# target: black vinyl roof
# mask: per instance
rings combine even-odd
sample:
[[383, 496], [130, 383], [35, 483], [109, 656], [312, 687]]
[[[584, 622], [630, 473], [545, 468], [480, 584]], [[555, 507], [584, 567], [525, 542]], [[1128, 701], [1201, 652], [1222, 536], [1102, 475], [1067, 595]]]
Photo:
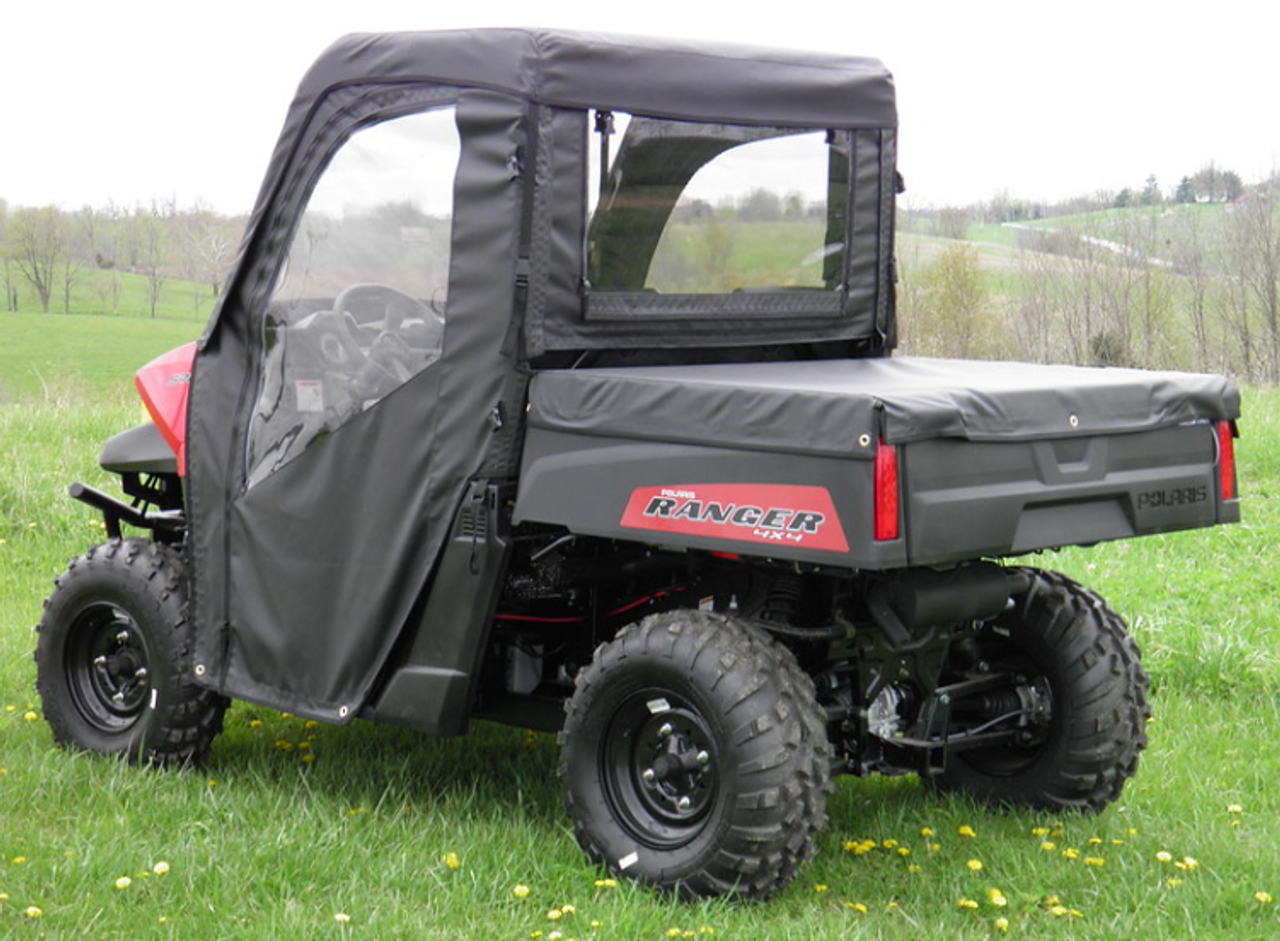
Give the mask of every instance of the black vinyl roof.
[[323, 96], [330, 89], [352, 83], [427, 82], [504, 91], [544, 104], [577, 108], [601, 107], [677, 119], [800, 126], [895, 127], [897, 122], [892, 79], [884, 65], [872, 58], [751, 47], [537, 29], [479, 29], [473, 30], [345, 35], [318, 58], [300, 85], [295, 108]]

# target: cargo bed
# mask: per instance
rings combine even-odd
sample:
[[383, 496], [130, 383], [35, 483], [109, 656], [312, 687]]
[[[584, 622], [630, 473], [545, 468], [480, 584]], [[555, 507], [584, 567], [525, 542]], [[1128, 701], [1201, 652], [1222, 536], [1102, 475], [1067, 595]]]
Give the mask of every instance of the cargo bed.
[[[1238, 391], [1228, 379], [1208, 375], [903, 357], [859, 360], [549, 371], [537, 374], [530, 387], [529, 426], [516, 519], [569, 521], [575, 532], [636, 538], [636, 529], [653, 529], [668, 544], [721, 549], [725, 540], [769, 546], [769, 555], [874, 568], [1016, 554], [1039, 549], [1226, 522], [1239, 518], [1233, 491], [1223, 491], [1217, 472], [1222, 426], [1239, 416]], [[835, 517], [824, 533], [789, 533], [782, 515], [783, 539], [757, 526], [726, 527], [722, 518], [759, 487], [758, 509], [825, 514], [824, 496], [800, 509], [782, 500], [805, 486], [825, 492]], [[894, 539], [876, 539], [872, 530], [876, 456], [892, 447], [899, 478], [899, 526]], [[635, 501], [668, 491], [682, 495], [645, 517]]]

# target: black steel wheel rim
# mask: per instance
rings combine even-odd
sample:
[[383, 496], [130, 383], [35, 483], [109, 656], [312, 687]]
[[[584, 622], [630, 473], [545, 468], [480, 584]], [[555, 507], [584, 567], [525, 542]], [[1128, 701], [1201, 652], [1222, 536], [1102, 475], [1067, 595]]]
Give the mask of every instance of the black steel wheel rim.
[[605, 793], [615, 819], [621, 822], [637, 842], [652, 848], [667, 849], [687, 845], [704, 829], [720, 796], [719, 751], [713, 731], [705, 717], [691, 703], [664, 690], [643, 690], [628, 697], [614, 710], [601, 745], [601, 768]]
[[134, 618], [120, 606], [103, 602], [88, 605], [75, 617], [65, 651], [65, 668], [71, 697], [77, 711], [90, 725], [103, 732], [117, 733], [130, 729], [147, 706], [151, 689], [150, 674], [150, 652], [144, 635]]

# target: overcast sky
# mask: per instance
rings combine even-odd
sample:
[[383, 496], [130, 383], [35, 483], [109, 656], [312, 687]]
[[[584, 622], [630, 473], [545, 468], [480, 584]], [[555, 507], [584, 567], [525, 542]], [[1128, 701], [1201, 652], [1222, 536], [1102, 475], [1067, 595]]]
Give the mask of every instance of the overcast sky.
[[47, 0], [11, 3], [0, 16], [0, 196], [12, 205], [132, 205], [163, 197], [186, 207], [199, 200], [227, 213], [249, 210], [293, 91], [306, 66], [335, 38], [345, 32], [483, 26], [549, 26], [830, 50], [881, 58], [895, 75], [901, 127], [899, 165], [907, 180], [909, 206], [964, 204], [1000, 193], [1048, 200], [1141, 184], [1152, 173], [1166, 190], [1211, 160], [1253, 182], [1280, 166], [1280, 59], [1277, 9], [1255, 0], [1221, 0], [1206, 4], [1087, 0], [1024, 2], [893, 0], [761, 0], [760, 4], [661, 0], [562, 0], [461, 2], [234, 0], [184, 2]]

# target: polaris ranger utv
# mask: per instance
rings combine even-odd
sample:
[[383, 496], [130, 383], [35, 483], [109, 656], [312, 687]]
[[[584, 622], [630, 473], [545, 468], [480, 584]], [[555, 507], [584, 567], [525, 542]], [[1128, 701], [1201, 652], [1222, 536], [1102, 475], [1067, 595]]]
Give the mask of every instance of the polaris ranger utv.
[[1232, 453], [1239, 394], [1223, 377], [895, 357], [893, 243], [896, 117], [891, 76], [872, 59], [523, 30], [348, 36], [324, 53], [300, 85], [222, 300], [198, 344], [140, 372], [138, 385], [156, 421], [111, 439], [102, 455], [130, 502], [75, 484], [72, 494], [104, 513], [110, 540], [73, 562], [46, 603], [37, 648], [39, 692], [58, 743], [140, 761], [196, 761], [206, 754], [233, 697], [339, 725], [362, 717], [453, 737], [481, 718], [559, 732], [565, 805], [583, 849], [611, 871], [687, 896], [765, 897], [788, 884], [813, 849], [834, 775], [906, 772], [990, 802], [1067, 810], [1101, 808], [1118, 797], [1144, 746], [1148, 681], [1122, 619], [1093, 593], [1061, 575], [1000, 561], [1040, 550], [1235, 521], [1239, 515]]

